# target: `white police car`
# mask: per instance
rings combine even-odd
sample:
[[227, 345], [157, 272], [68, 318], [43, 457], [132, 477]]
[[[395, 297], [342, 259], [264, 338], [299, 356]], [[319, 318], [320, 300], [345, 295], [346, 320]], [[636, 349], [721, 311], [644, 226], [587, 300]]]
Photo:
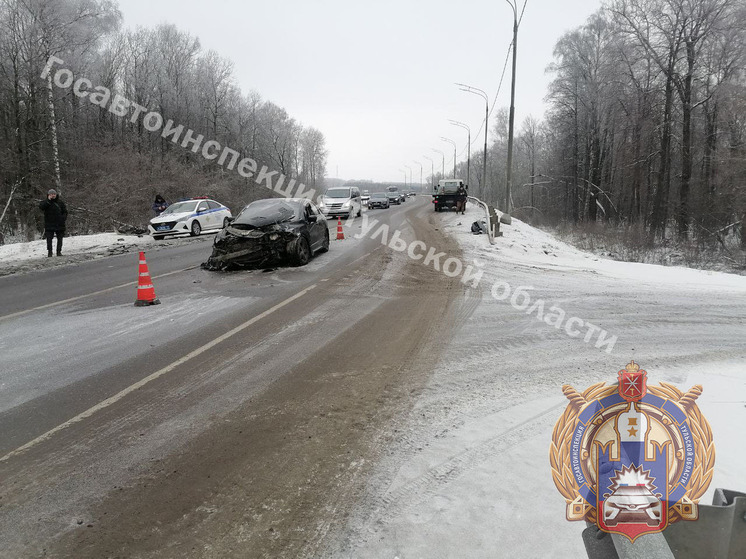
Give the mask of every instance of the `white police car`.
[[222, 204], [205, 197], [200, 197], [178, 202], [171, 205], [158, 216], [150, 220], [148, 228], [150, 233], [156, 241], [168, 235], [184, 234], [188, 233], [193, 236], [199, 235], [202, 231], [213, 230], [219, 230], [226, 226], [232, 217], [230, 210]]

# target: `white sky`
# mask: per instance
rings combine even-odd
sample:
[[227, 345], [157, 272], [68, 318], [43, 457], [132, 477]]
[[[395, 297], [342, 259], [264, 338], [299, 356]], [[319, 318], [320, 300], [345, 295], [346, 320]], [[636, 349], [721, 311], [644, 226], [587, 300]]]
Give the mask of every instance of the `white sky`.
[[[420, 179], [416, 160], [423, 162], [427, 177], [430, 164], [422, 155], [441, 160], [433, 148], [446, 152], [446, 167], [452, 164], [452, 147], [439, 139], [445, 135], [458, 143], [460, 153], [466, 144], [466, 131], [449, 124], [448, 119], [460, 120], [472, 127], [473, 150], [479, 150], [484, 140], [474, 140], [484, 116], [484, 103], [479, 97], [459, 91], [454, 82], [466, 83], [485, 90], [493, 103], [512, 33], [512, 11], [505, 0], [428, 0], [380, 0], [376, 1], [340, 0], [119, 0], [126, 27], [151, 26], [167, 21], [199, 37], [204, 50], [212, 49], [235, 62], [235, 78], [244, 93], [255, 88], [264, 98], [286, 108], [294, 118], [325, 133], [329, 154], [327, 176], [349, 179], [404, 180], [400, 171], [406, 163], [413, 169], [415, 183]], [[555, 41], [566, 31], [581, 25], [600, 5], [602, 0], [529, 0], [519, 33], [516, 102], [516, 128], [528, 114], [541, 118], [549, 78], [544, 71], [551, 61]], [[510, 63], [496, 105], [509, 106]]]

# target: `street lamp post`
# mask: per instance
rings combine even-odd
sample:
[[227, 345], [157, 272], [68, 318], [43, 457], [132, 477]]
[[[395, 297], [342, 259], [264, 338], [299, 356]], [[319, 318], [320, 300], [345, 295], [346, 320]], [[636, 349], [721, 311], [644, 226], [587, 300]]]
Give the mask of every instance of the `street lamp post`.
[[433, 159], [425, 155], [422, 157], [431, 162], [431, 186], [434, 190], [435, 183], [434, 185], [434, 163]]
[[441, 137], [441, 141], [447, 142], [453, 145], [454, 149], [454, 166], [453, 177], [455, 180], [456, 176], [456, 171], [457, 147], [456, 142], [451, 139], [445, 137]]
[[405, 170], [400, 169], [400, 172], [403, 172], [404, 176], [404, 185], [406, 189], [407, 183], [407, 175]]
[[471, 136], [470, 127], [463, 123], [458, 121], [450, 120], [450, 124], [466, 129], [468, 133], [468, 142], [467, 171], [467, 186], [471, 185], [470, 180], [470, 156]]
[[441, 151], [434, 148], [430, 148], [435, 152], [441, 154], [442, 158], [442, 178], [445, 178], [445, 174], [444, 167], [445, 156], [444, 152]]
[[414, 162], [420, 166], [420, 192], [422, 192], [423, 180], [423, 167], [421, 162], [417, 161]]
[[487, 136], [489, 124], [489, 99], [486, 93], [482, 90], [478, 88], [464, 84], [456, 83], [462, 90], [482, 97], [485, 101], [485, 117], [484, 146], [483, 167], [482, 181], [480, 186], [483, 193], [487, 194]]
[[412, 177], [412, 170], [410, 166], [405, 164], [404, 167], [409, 170], [409, 183], [411, 189], [412, 187], [413, 182]]

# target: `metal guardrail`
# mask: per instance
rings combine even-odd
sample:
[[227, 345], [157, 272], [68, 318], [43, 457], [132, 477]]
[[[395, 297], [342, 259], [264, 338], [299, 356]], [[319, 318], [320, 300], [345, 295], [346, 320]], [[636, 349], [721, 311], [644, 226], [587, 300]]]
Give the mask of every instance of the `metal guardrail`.
[[[493, 226], [493, 221], [491, 213], [488, 204], [482, 201], [477, 198], [469, 195], [466, 199], [480, 206], [485, 212], [486, 221], [487, 225], [487, 229], [488, 237], [490, 244], [495, 244], [495, 230]], [[498, 220], [497, 225], [499, 231], [499, 222]]]
[[589, 559], [668, 559], [672, 557], [676, 559], [741, 559], [746, 556], [746, 493], [731, 491], [718, 488], [714, 492], [712, 505], [699, 505], [699, 517], [697, 521], [682, 521], [671, 525], [661, 534], [645, 535], [632, 544], [624, 537], [601, 532], [595, 524], [588, 526], [583, 532], [582, 536]]
[[477, 198], [472, 196], [466, 198], [484, 209], [486, 216], [488, 235], [490, 244], [495, 244], [495, 238], [502, 236], [502, 232], [500, 232], [500, 223], [510, 225], [512, 220], [509, 215], [507, 215]]

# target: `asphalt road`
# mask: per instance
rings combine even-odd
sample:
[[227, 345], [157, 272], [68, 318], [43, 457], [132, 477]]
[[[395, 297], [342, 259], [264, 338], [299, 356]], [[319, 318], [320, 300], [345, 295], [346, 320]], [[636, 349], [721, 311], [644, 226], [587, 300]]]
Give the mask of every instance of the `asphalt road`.
[[[464, 290], [460, 283], [382, 247], [379, 240], [353, 237], [360, 229], [361, 219], [346, 226], [347, 237], [304, 267], [216, 274], [198, 268], [209, 255], [211, 236], [149, 252], [147, 258], [161, 306], [134, 308], [137, 253], [0, 279], [0, 528], [2, 557], [289, 557], [313, 553], [329, 529], [345, 517], [371, 466], [385, 449], [388, 424], [407, 409], [437, 362], [443, 339], [455, 323]], [[418, 239], [458, 257], [458, 246], [438, 231], [428, 199], [416, 198], [399, 207], [369, 214], [401, 231], [404, 239]]]

